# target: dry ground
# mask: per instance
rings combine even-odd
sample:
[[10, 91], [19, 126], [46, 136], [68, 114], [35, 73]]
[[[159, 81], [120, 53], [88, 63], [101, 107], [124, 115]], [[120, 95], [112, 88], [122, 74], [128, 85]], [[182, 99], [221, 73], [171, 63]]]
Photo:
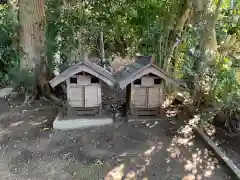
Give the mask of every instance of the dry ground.
[[238, 143], [239, 141], [240, 143], [240, 136], [239, 132], [238, 135], [232, 137], [225, 134], [225, 132], [220, 129], [217, 129], [213, 127], [214, 133], [209, 135], [212, 139], [214, 141], [215, 141], [218, 145], [226, 154], [234, 163], [239, 169], [240, 167], [240, 147]]
[[[9, 102], [0, 99], [0, 179], [5, 180], [75, 180], [98, 180], [102, 179], [108, 175], [112, 175], [114, 180], [126, 179], [153, 180], [182, 180], [205, 179], [220, 180], [231, 179], [226, 168], [214, 157], [206, 146], [192, 134], [186, 126], [181, 126], [166, 120], [155, 122], [130, 123], [89, 129], [70, 131], [56, 131], [49, 129], [56, 114], [56, 108], [47, 102], [38, 101], [30, 108], [8, 107]], [[14, 104], [21, 104], [21, 100], [12, 102]]]

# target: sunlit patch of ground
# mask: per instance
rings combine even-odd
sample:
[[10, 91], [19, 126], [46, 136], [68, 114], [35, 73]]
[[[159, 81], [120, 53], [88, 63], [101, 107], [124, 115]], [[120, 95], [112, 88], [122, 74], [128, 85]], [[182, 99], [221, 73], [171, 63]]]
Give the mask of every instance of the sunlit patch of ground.
[[[163, 132], [160, 137], [154, 136], [154, 132], [150, 133], [146, 133], [146, 130], [141, 129], [140, 131], [145, 131], [145, 134], [152, 135], [146, 144], [149, 144], [150, 139], [152, 141], [150, 144], [154, 141], [159, 143], [154, 146], [149, 146], [149, 148], [141, 153], [138, 153], [135, 157], [135, 163], [139, 157], [142, 159], [141, 163], [135, 164], [131, 164], [123, 163], [116, 167], [116, 169], [113, 168], [108, 174], [106, 179], [112, 179], [116, 180], [120, 179], [124, 177], [128, 179], [170, 179], [174, 178], [186, 180], [216, 179], [231, 179], [227, 174], [218, 175], [221, 174], [222, 165], [219, 162], [208, 149], [203, 146], [200, 142], [196, 141], [196, 138], [193, 133], [191, 126], [195, 123], [197, 123], [197, 118], [188, 121], [190, 123], [179, 127], [175, 135], [169, 138]], [[154, 122], [153, 123], [145, 122], [145, 127], [149, 127], [151, 130], [153, 125], [160, 131], [164, 132], [168, 129], [161, 130], [161, 125], [165, 124], [162, 122], [158, 123]], [[159, 132], [155, 132], [155, 135], [159, 135]]]
[[[138, 180], [181, 179], [185, 180], [198, 179], [217, 179], [221, 180], [229, 178], [225, 168], [213, 157], [211, 153], [194, 135], [191, 130], [191, 124], [181, 125], [172, 117], [171, 124], [168, 120], [155, 121], [145, 121], [133, 123], [127, 123], [116, 126], [108, 126], [82, 130], [62, 131], [49, 130], [49, 127], [45, 127], [47, 121], [55, 116], [54, 111], [51, 107], [46, 108], [40, 106], [29, 109], [22, 109], [19, 114], [10, 118], [0, 122], [0, 172], [3, 179], [16, 179], [23, 180], [30, 179], [34, 180], [39, 179], [43, 180], [52, 179], [73, 180], [71, 179], [90, 180], [110, 179], [115, 180]], [[193, 118], [189, 123], [195, 122]]]
[[[169, 148], [167, 149], [170, 154], [171, 158], [167, 160], [168, 164], [172, 159], [177, 159], [182, 161], [184, 165], [184, 170], [190, 173], [189, 175], [182, 179], [195, 179], [199, 180], [208, 178], [212, 177], [215, 171], [215, 170], [220, 168], [220, 165], [218, 159], [212, 156], [212, 152], [210, 151], [206, 148], [201, 149], [197, 147], [195, 149], [194, 144], [196, 143], [195, 138], [195, 136], [191, 127], [197, 124], [199, 120], [199, 117], [195, 116], [193, 119], [189, 120], [189, 122], [179, 128], [178, 132], [173, 138]], [[186, 157], [185, 155], [186, 151], [185, 153], [186, 148], [190, 148], [191, 153], [192, 153], [191, 157]]]

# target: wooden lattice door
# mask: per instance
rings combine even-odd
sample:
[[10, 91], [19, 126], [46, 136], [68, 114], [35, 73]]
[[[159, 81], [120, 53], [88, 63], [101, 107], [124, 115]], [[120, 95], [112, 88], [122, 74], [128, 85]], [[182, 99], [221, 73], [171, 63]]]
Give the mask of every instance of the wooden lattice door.
[[147, 95], [148, 97], [147, 106], [148, 108], [152, 108], [159, 107], [161, 98], [161, 94], [160, 94], [161, 92], [159, 87], [151, 87], [146, 91], [148, 91]]
[[143, 87], [139, 87], [134, 89], [133, 102], [135, 108], [147, 108], [147, 88]]
[[85, 86], [85, 107], [95, 107], [99, 105], [99, 91], [98, 93], [99, 89], [98, 86], [91, 85], [89, 86]]

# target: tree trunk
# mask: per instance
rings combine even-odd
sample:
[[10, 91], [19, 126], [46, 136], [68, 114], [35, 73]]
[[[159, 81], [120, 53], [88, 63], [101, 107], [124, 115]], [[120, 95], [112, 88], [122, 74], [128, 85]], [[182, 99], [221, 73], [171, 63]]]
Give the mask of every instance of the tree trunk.
[[215, 26], [217, 19], [219, 15], [220, 7], [222, 3], [223, 0], [218, 0], [218, 2], [215, 13], [210, 12], [206, 12], [204, 16], [205, 16], [206, 26], [203, 31], [202, 37], [201, 40], [200, 45], [201, 47], [205, 54], [207, 50], [208, 51], [209, 51], [213, 53], [213, 54], [217, 52], [217, 46], [216, 33]]
[[32, 70], [41, 63], [42, 59], [45, 55], [44, 54], [44, 48], [45, 26], [45, 19], [44, 4], [44, 0], [19, 0], [19, 19], [21, 27], [20, 36], [20, 45], [24, 53], [22, 57], [21, 56], [21, 61], [20, 66], [22, 70], [26, 70], [27, 71]]
[[179, 19], [177, 21], [174, 29], [172, 33], [169, 45], [170, 49], [169, 54], [164, 63], [164, 70], [172, 75], [173, 75], [174, 66], [175, 64], [175, 60], [172, 59], [173, 55], [181, 40], [181, 33], [189, 17], [191, 10], [191, 2], [190, 4], [189, 0], [185, 0], [185, 2], [182, 8]]
[[[203, 17], [203, 24], [205, 24], [200, 40], [199, 45], [200, 43], [201, 56], [199, 60], [200, 62], [196, 62], [196, 64], [198, 64], [196, 68], [196, 73], [194, 81], [195, 81], [195, 91], [196, 91], [194, 99], [194, 104], [199, 105], [204, 95], [209, 93], [212, 87], [213, 83], [214, 69], [216, 63], [217, 53], [218, 53], [216, 35], [215, 25], [220, 12], [220, 8], [222, 4], [222, 0], [218, 0], [217, 6], [215, 12], [209, 11], [208, 5], [209, 6], [210, 6], [212, 2], [210, 0], [206, 0], [202, 6], [200, 6], [198, 10], [202, 13]], [[203, 65], [204, 66], [200, 66], [200, 65], [202, 61]]]
[[[185, 2], [182, 8], [179, 19], [177, 21], [175, 27], [170, 36], [169, 43], [170, 50], [168, 54], [168, 55], [164, 61], [163, 69], [169, 74], [172, 76], [174, 76], [174, 69], [176, 62], [175, 58], [173, 58], [174, 54], [175, 54], [178, 52], [176, 51], [178, 46], [181, 42], [181, 40], [182, 32], [191, 14], [191, 6], [192, 6], [189, 0], [185, 0]], [[172, 89], [170, 85], [167, 83], [166, 82], [167, 91], [168, 93], [172, 93]]]
[[33, 77], [33, 82], [27, 82], [27, 84], [31, 84], [31, 86], [27, 87], [26, 98], [27, 101], [29, 97], [34, 97], [38, 94], [37, 87], [44, 91], [44, 87], [48, 82], [48, 74], [46, 68], [46, 60], [44, 48], [45, 40], [45, 19], [44, 0], [19, 0], [19, 21], [21, 27], [20, 34], [20, 46], [22, 49], [23, 53], [21, 57], [20, 65], [20, 69], [24, 72]]

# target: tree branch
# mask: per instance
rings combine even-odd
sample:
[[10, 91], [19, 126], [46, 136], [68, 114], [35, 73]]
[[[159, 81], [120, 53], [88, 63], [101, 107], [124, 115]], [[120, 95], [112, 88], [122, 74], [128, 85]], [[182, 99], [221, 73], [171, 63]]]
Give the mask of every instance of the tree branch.
[[[164, 64], [164, 68], [166, 72], [169, 72], [170, 69], [172, 57], [177, 46], [179, 45], [180, 41], [181, 33], [189, 18], [190, 12], [191, 12], [192, 4], [189, 0], [185, 0], [185, 2], [182, 8], [180, 15], [180, 17], [177, 21], [171, 37], [170, 40], [172, 42], [168, 43], [170, 44], [170, 49], [168, 57], [165, 60]], [[174, 62], [171, 64], [175, 64], [175, 62]]]
[[220, 13], [220, 9], [222, 5], [223, 1], [224, 0], [218, 0], [218, 1], [215, 12], [213, 21], [214, 25], [215, 26], [217, 19]]

